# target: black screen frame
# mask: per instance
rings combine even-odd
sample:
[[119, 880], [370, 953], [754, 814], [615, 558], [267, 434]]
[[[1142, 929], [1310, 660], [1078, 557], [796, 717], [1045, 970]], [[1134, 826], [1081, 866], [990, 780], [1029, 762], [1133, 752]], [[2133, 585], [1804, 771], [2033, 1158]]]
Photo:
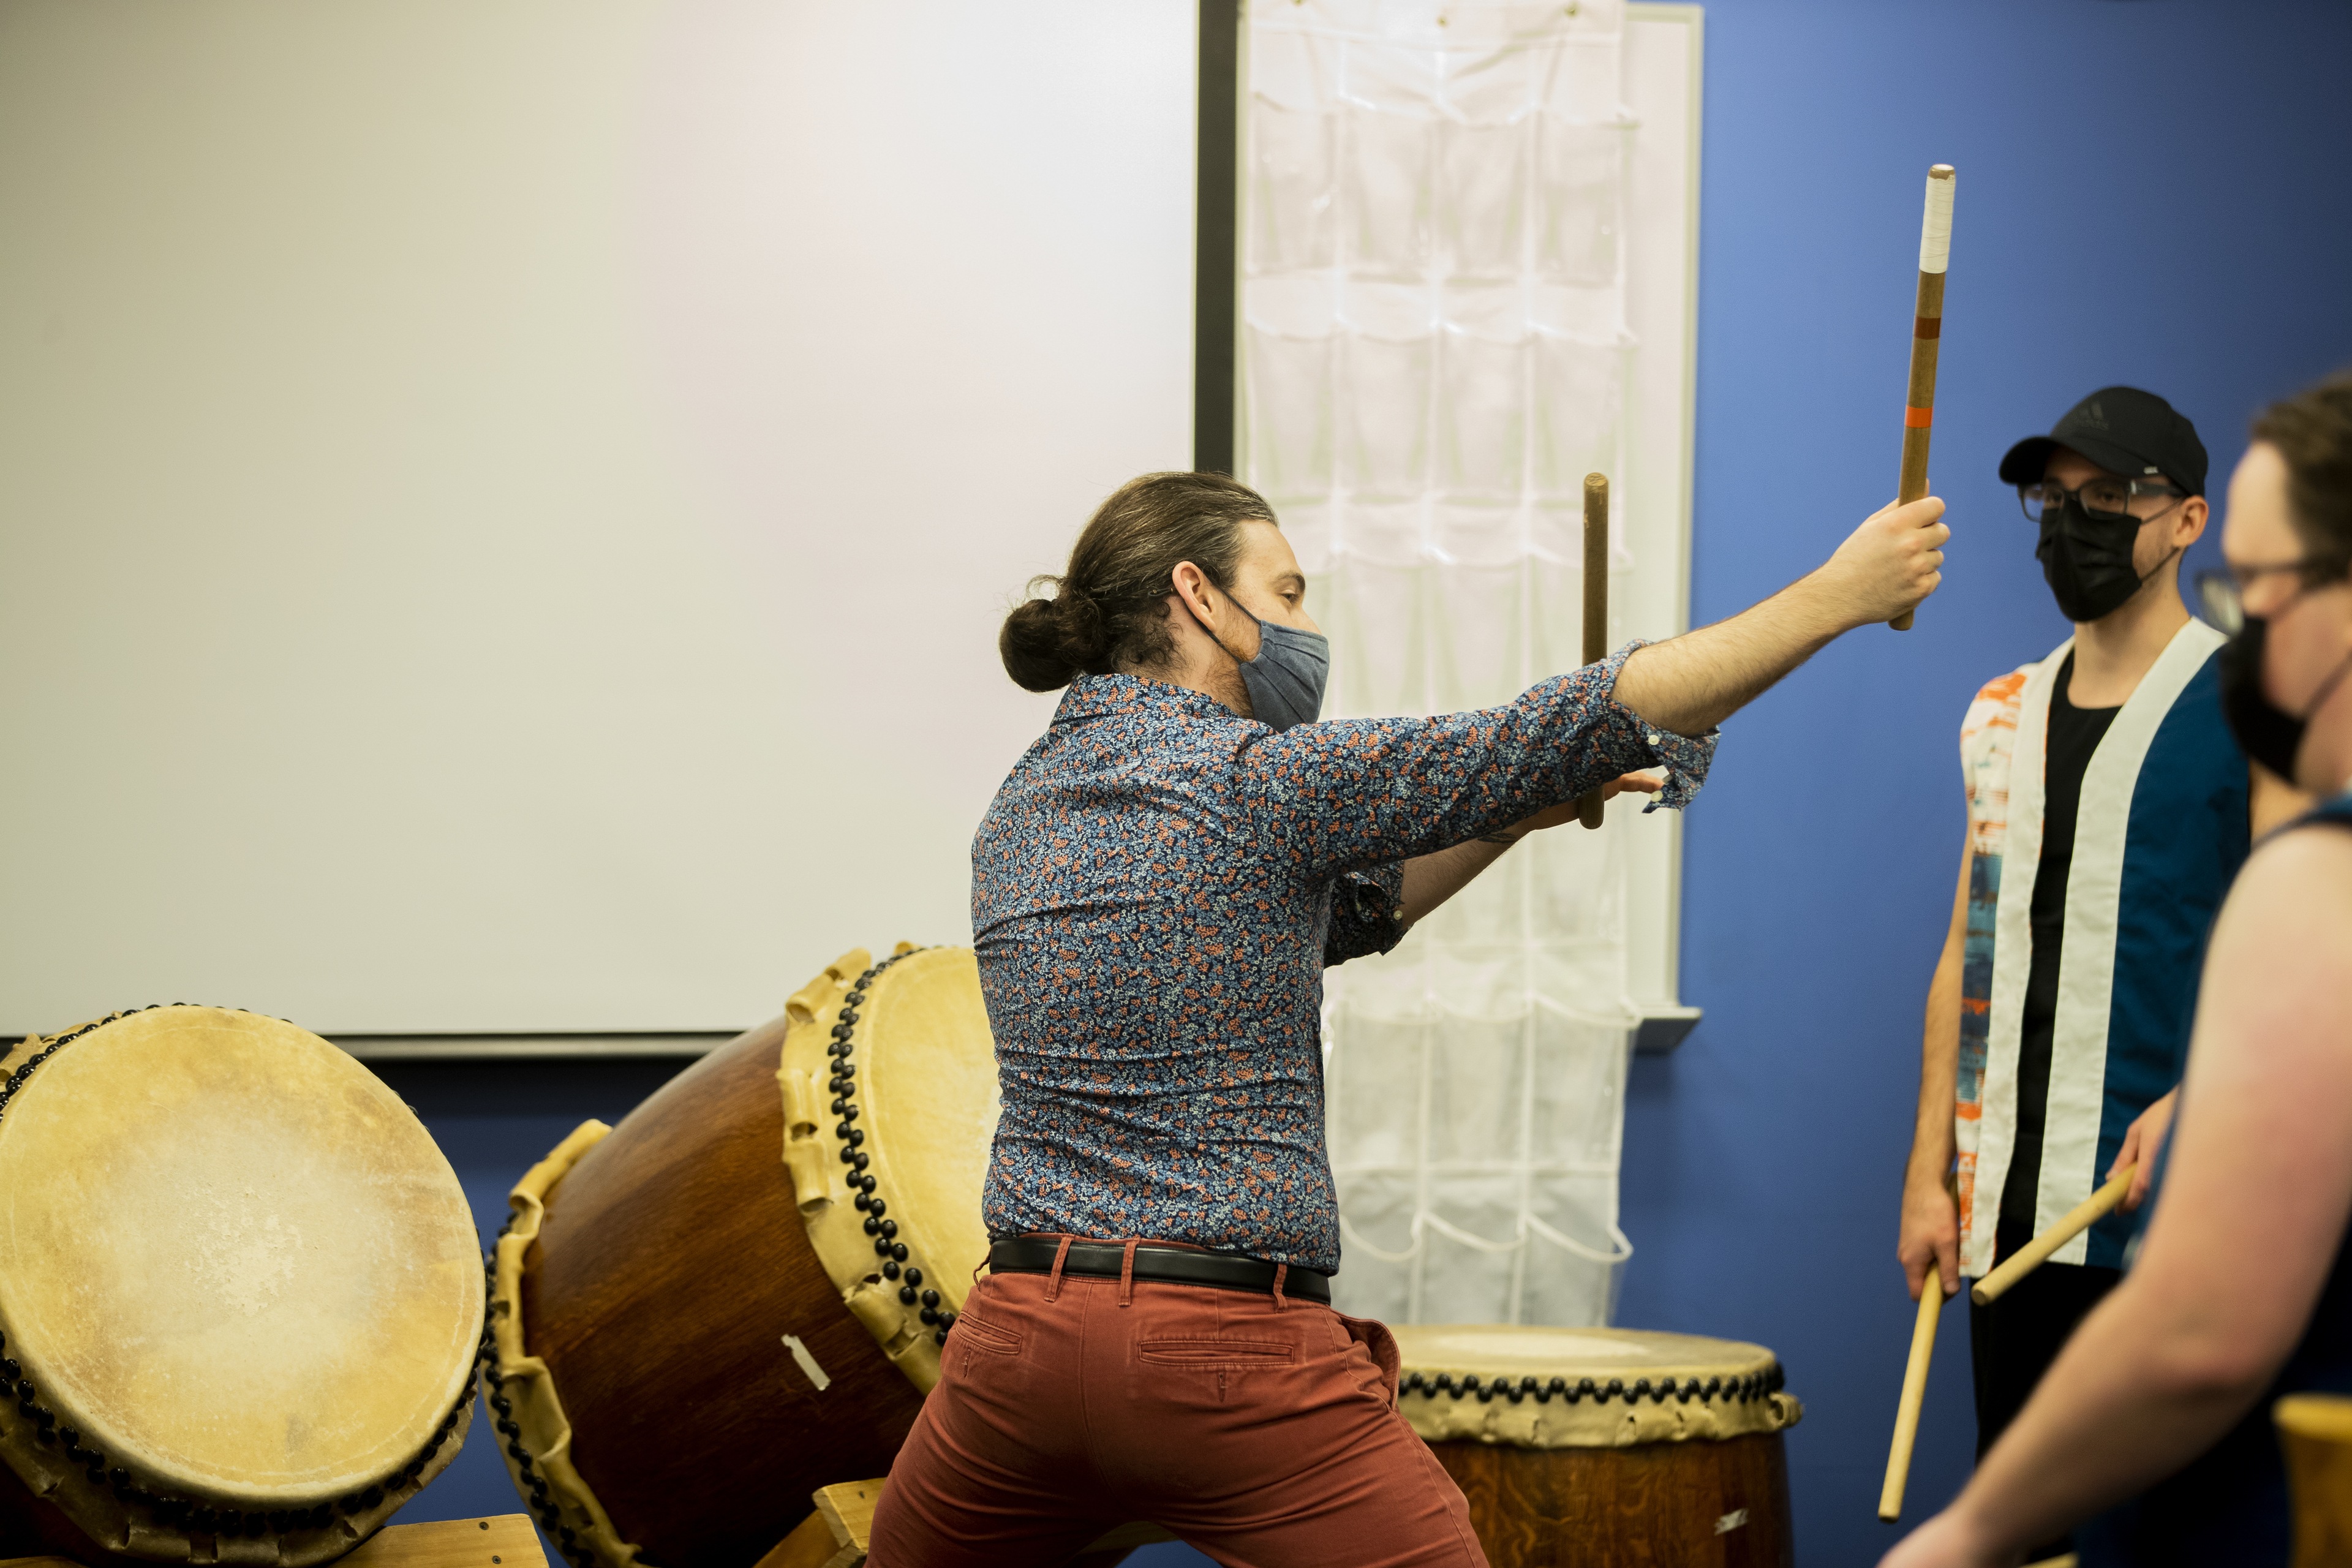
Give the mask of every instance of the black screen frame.
[[1193, 423], [1193, 465], [1197, 470], [1234, 474], [1236, 457], [1239, 223], [1239, 135], [1242, 0], [1201, 0], [1199, 10]]

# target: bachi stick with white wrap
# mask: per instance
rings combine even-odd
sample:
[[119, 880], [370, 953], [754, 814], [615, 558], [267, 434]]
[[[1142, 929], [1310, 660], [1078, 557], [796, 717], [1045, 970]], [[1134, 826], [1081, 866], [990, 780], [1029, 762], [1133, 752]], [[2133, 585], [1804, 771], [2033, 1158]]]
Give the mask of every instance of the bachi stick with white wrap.
[[[1898, 500], [1906, 503], [1926, 496], [1945, 284], [1948, 263], [1956, 174], [1951, 164], [1932, 165], [1927, 180], [1914, 331], [1910, 360]], [[1907, 611], [1889, 623], [1895, 630], [1910, 629], [1914, 614]]]

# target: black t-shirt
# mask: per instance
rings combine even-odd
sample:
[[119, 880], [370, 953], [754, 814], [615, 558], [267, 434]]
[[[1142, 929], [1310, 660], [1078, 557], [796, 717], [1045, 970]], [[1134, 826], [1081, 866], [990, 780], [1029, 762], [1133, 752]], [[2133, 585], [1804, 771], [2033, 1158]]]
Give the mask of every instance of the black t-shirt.
[[1997, 1256], [2007, 1258], [2034, 1234], [2069, 872], [2082, 787], [2088, 763], [2119, 709], [2084, 709], [2074, 706], [2067, 696], [2075, 663], [2071, 649], [2058, 674], [2050, 700], [2046, 744], [2042, 842], [2031, 905], [2032, 956], [2023, 1006], [2018, 1075], [2016, 1144], [2001, 1196], [1996, 1240]]

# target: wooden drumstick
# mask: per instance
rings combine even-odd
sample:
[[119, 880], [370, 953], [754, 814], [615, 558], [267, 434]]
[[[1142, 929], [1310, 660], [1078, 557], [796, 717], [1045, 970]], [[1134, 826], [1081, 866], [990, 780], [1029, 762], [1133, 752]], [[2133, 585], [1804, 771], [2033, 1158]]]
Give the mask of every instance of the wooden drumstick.
[[[1948, 259], [1956, 174], [1951, 164], [1932, 165], [1927, 181], [1913, 339], [1911, 347], [1898, 501], [1906, 504], [1926, 496], [1946, 279]], [[1908, 630], [1914, 623], [1914, 612], [1907, 610], [1888, 623], [1895, 630]]]
[[1971, 1301], [1983, 1306], [1997, 1299], [2084, 1230], [2114, 1210], [2128, 1191], [2137, 1165], [2129, 1163], [2119, 1168], [2107, 1183], [1977, 1283], [1971, 1290]]
[[1922, 1281], [1922, 1288], [1878, 1511], [1881, 1521], [1892, 1521], [1899, 1518], [1919, 1421], [1944, 1293], [1938, 1268], [1932, 1263]]
[[[1609, 483], [1604, 474], [1589, 473], [1584, 481], [1582, 662], [1587, 666], [1601, 662], [1608, 654]], [[1597, 829], [1603, 824], [1605, 799], [1602, 789], [1596, 787], [1578, 798], [1580, 819], [1585, 828]]]

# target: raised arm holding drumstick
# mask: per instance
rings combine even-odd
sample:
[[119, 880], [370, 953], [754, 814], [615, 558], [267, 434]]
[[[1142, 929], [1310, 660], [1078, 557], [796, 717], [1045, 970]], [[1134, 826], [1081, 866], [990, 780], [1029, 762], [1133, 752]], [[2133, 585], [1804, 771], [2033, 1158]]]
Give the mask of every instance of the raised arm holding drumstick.
[[[954, 1331], [1022, 1346], [1022, 1355], [950, 1354], [896, 1462], [874, 1521], [874, 1560], [944, 1568], [1068, 1554], [1093, 1535], [1096, 1515], [1152, 1519], [1218, 1557], [1473, 1568], [1481, 1560], [1462, 1496], [1385, 1396], [1362, 1396], [1385, 1331], [1328, 1309], [1340, 1232], [1324, 1136], [1319, 970], [1393, 945], [1525, 833], [1580, 818], [1580, 797], [1658, 766], [1661, 804], [1679, 806], [1702, 784], [1721, 722], [1842, 633], [1892, 619], [1934, 591], [1948, 535], [1932, 498], [1874, 513], [1805, 578], [1729, 619], [1549, 677], [1512, 700], [1473, 713], [1318, 721], [1329, 651], [1308, 606], [1306, 577], [1265, 500], [1224, 475], [1147, 474], [1109, 497], [1076, 537], [1066, 572], [1008, 615], [997, 647], [1009, 676], [1030, 691], [1066, 689], [1045, 732], [1010, 773], [973, 837], [973, 945], [1003, 1081], [982, 1210], [994, 1246]], [[1203, 1405], [1184, 1367], [1154, 1368], [1134, 1350], [1211, 1312], [1229, 1331], [1282, 1352], [1282, 1376], [1234, 1378], [1226, 1399]], [[1072, 1464], [1067, 1441], [1104, 1397], [1129, 1417], [1101, 1426], [1089, 1464]], [[1251, 1094], [1205, 1097], [1197, 1089], [1241, 1051], [1253, 1064]], [[1136, 999], [1181, 994], [1204, 999], [1184, 1016]]]

